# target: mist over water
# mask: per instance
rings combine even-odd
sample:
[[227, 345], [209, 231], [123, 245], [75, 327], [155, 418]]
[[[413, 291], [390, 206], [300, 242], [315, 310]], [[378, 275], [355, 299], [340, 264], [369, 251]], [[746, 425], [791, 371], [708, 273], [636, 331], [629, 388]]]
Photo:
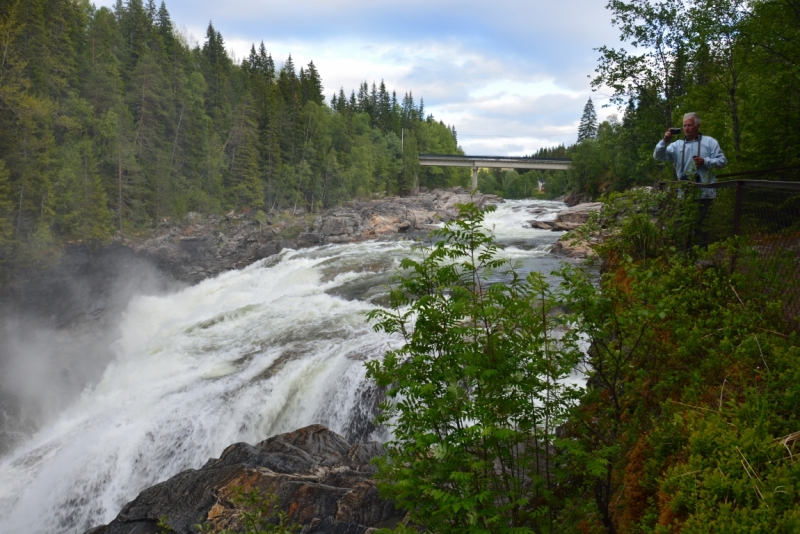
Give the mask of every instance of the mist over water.
[[[386, 284], [402, 258], [413, 253], [410, 242], [370, 242], [293, 251], [288, 250], [239, 271], [232, 271], [169, 294], [133, 297], [114, 329], [113, 339], [95, 340], [111, 355], [101, 374], [76, 377], [83, 390], [72, 403], [66, 403], [45, 419], [38, 431], [0, 459], [0, 532], [80, 533], [95, 525], [109, 522], [138, 492], [187, 468], [198, 468], [235, 441], [254, 442], [316, 422], [327, 426], [353, 441], [386, 438], [383, 430], [372, 425], [378, 393], [365, 380], [364, 362], [398, 345], [399, 339], [374, 332], [363, 314], [383, 302]], [[556, 202], [516, 201], [500, 205], [485, 221], [505, 247], [500, 254], [519, 262], [521, 270], [550, 272], [560, 262], [547, 251], [560, 234], [527, 228], [528, 220], [550, 218], [564, 205]], [[46, 397], [46, 372], [39, 386]], [[68, 358], [81, 358], [79, 350]]]
[[185, 285], [158, 271], [151, 263], [134, 256], [131, 250], [118, 247], [110, 247], [94, 255], [87, 254], [87, 249], [68, 251], [59, 264], [39, 274], [35, 280], [19, 287], [0, 307], [0, 457], [32, 436], [34, 432], [56, 419], [65, 407], [77, 399], [88, 384], [97, 382], [114, 355], [112, 344], [119, 336], [119, 317], [134, 296], [167, 293]]

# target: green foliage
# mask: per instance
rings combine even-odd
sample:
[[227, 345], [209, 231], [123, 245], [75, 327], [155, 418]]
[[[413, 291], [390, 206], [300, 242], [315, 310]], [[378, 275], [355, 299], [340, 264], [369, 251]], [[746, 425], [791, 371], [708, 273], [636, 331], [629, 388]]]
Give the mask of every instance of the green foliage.
[[[292, 534], [299, 531], [301, 527], [290, 520], [287, 513], [280, 509], [277, 497], [271, 494], [265, 495], [254, 489], [246, 493], [241, 487], [236, 487], [233, 492], [231, 502], [240, 509], [238, 516], [242, 529], [235, 532], [243, 534], [264, 534], [268, 533], [283, 534]], [[226, 529], [219, 534], [234, 534], [234, 532]]]
[[595, 249], [606, 262], [615, 263], [622, 259], [640, 261], [646, 264], [648, 260], [665, 257], [690, 247], [691, 240], [697, 229], [699, 188], [675, 186], [657, 190], [646, 188], [635, 189], [622, 193], [613, 193], [605, 197], [602, 212], [592, 213], [589, 222], [571, 233], [575, 240], [587, 240], [591, 235], [604, 234], [604, 239]]
[[[702, 131], [718, 140], [729, 162], [728, 172], [800, 165], [800, 94], [795, 90], [800, 80], [800, 7], [795, 0], [780, 2], [761, 0], [746, 2], [742, 0], [610, 0], [607, 5], [624, 46], [617, 48], [607, 45], [598, 47], [599, 56], [592, 88], [611, 92], [611, 102], [622, 113], [620, 122], [615, 116], [592, 130], [592, 109], [585, 107], [578, 133], [578, 142], [564, 151], [574, 160], [566, 187], [548, 183], [548, 191], [573, 192], [592, 198], [611, 191], [622, 191], [634, 185], [649, 185], [658, 180], [675, 180], [671, 165], [654, 162], [652, 155], [654, 147], [668, 127], [680, 125], [684, 112], [697, 111], [702, 119]], [[797, 179], [797, 170], [764, 179]], [[597, 139], [593, 145], [585, 141]]]
[[[585, 233], [601, 232], [607, 240], [597, 248], [604, 265], [600, 276], [581, 267], [563, 266], [557, 291], [535, 274], [523, 279], [496, 257], [496, 244], [480, 227], [481, 213], [472, 206], [462, 207], [462, 218], [439, 230], [420, 260], [406, 260], [389, 308], [371, 312], [378, 329], [404, 338], [405, 346], [368, 365], [368, 375], [388, 391], [381, 419], [395, 432], [386, 457], [378, 461], [380, 490], [410, 511], [411, 522], [394, 532], [410, 532], [418, 526], [432, 532], [677, 532], [795, 532], [800, 525], [800, 410], [800, 347], [794, 318], [785, 304], [800, 292], [800, 282], [784, 274], [797, 263], [796, 250], [764, 257], [762, 247], [743, 238], [718, 243], [707, 250], [687, 249], [697, 215], [697, 202], [691, 191], [641, 189], [608, 197], [604, 211], [586, 226]], [[586, 376], [585, 389], [567, 387], [562, 380], [576, 368]], [[554, 328], [566, 331], [559, 339], [551, 336]], [[585, 341], [585, 352], [576, 351], [577, 340]], [[555, 304], [570, 315], [557, 314]]]
[[391, 307], [370, 312], [376, 329], [404, 337], [403, 348], [387, 353], [383, 361], [368, 362], [368, 375], [388, 390], [380, 421], [392, 427], [394, 438], [388, 445], [388, 455], [379, 462], [378, 480], [383, 493], [410, 511], [412, 520], [434, 532], [527, 532], [554, 531], [565, 503], [558, 486], [566, 476], [561, 450], [554, 447], [557, 427], [564, 423], [567, 411], [577, 398], [577, 390], [565, 382], [581, 354], [572, 335], [556, 336], [555, 329], [564, 326], [564, 317], [554, 312], [555, 298], [542, 276], [535, 272], [522, 279], [505, 261], [496, 258], [497, 246], [481, 226], [484, 214], [472, 204], [460, 206], [461, 218], [434, 232], [436, 244], [423, 250], [423, 260], [404, 259], [402, 267], [407, 270], [391, 293]]
[[[743, 239], [723, 243], [703, 252], [685, 253], [683, 244], [696, 212], [689, 197], [676, 201], [675, 192], [663, 193], [643, 190], [613, 197], [602, 216], [608, 240], [598, 249], [606, 267], [599, 283], [585, 272], [571, 268], [562, 270], [566, 306], [575, 311], [574, 325], [591, 341], [584, 364], [588, 378], [586, 394], [563, 431], [575, 441], [580, 452], [606, 461], [605, 470], [583, 474], [592, 483], [597, 505], [597, 526], [618, 532], [725, 531], [791, 532], [797, 528], [800, 494], [795, 483], [797, 471], [798, 385], [796, 359], [800, 352], [797, 336], [774, 289], [773, 264], [784, 259], [764, 258]], [[779, 282], [785, 295], [800, 292], [797, 281]]]

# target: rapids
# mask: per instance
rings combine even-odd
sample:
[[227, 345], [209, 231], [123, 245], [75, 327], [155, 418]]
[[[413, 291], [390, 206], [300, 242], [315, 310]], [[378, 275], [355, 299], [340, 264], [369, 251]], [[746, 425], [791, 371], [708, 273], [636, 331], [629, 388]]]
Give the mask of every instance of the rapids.
[[[363, 361], [380, 356], [399, 341], [373, 331], [363, 314], [383, 302], [385, 285], [403, 257], [413, 253], [409, 241], [333, 245], [297, 251], [292, 250], [167, 295], [134, 297], [119, 325], [120, 336], [112, 346], [114, 358], [95, 385], [89, 383], [76, 401], [64, 407], [60, 414], [0, 460], [0, 532], [55, 533], [81, 533], [91, 526], [109, 522], [138, 492], [185, 469], [199, 467], [230, 444], [243, 441], [251, 443], [313, 423], [323, 424], [352, 441], [387, 438], [373, 423], [377, 393], [365, 380]], [[565, 206], [559, 202], [509, 201], [487, 217], [486, 223], [505, 247], [500, 254], [519, 263], [521, 271], [551, 272], [562, 261], [547, 252], [560, 233], [530, 229], [526, 220], [551, 219]]]

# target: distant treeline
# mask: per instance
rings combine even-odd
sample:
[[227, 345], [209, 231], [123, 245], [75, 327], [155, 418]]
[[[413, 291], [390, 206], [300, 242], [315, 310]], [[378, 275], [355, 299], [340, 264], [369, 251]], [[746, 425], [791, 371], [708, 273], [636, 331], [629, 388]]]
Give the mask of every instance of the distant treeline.
[[192, 47], [175, 28], [163, 1], [158, 8], [153, 0], [118, 0], [115, 9], [96, 8], [87, 0], [11, 0], [0, 3], [0, 263], [24, 265], [65, 240], [104, 242], [117, 232], [128, 234], [152, 228], [166, 217], [183, 217], [188, 211], [214, 212], [249, 209], [271, 210], [300, 207], [313, 211], [354, 197], [382, 193], [405, 193], [417, 185], [436, 187], [469, 183], [467, 170], [419, 168], [418, 152], [457, 153], [456, 130], [434, 120], [409, 92], [399, 99], [383, 85], [363, 84], [348, 96], [341, 88], [328, 105], [324, 99], [322, 80], [313, 62], [297, 69], [290, 56], [279, 66], [261, 43], [239, 64], [234, 63], [219, 32], [210, 23], [203, 44]]

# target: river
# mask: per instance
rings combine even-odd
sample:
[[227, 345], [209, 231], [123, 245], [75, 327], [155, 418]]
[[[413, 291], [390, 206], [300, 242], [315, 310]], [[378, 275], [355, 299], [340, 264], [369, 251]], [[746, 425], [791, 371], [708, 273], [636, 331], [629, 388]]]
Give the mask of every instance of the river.
[[[81, 533], [91, 526], [108, 522], [141, 490], [188, 468], [197, 468], [235, 442], [255, 443], [273, 435], [317, 422], [353, 440], [386, 439], [382, 430], [373, 426], [376, 393], [365, 379], [364, 360], [380, 357], [388, 348], [397, 346], [398, 340], [373, 331], [363, 314], [384, 302], [386, 285], [402, 258], [414, 253], [409, 241], [361, 243], [284, 251], [278, 255], [167, 295], [134, 297], [122, 317], [112, 349], [114, 357], [97, 382], [86, 386], [82, 394], [35, 434], [0, 460], [0, 533]], [[525, 222], [532, 219], [553, 219], [563, 203], [538, 201], [508, 201], [487, 217], [486, 223], [504, 246], [501, 256], [517, 262], [521, 271], [551, 272], [562, 261], [547, 252], [560, 233], [530, 229]]]

